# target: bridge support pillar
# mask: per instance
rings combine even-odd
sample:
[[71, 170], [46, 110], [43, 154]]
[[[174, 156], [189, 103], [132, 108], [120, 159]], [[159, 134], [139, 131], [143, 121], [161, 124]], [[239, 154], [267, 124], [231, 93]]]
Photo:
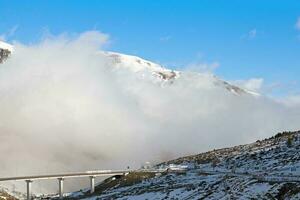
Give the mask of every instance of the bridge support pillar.
[[32, 190], [31, 186], [32, 184], [32, 180], [26, 180], [26, 184], [27, 188], [26, 186], [27, 190], [27, 200], [31, 200], [32, 198]]
[[91, 176], [89, 177], [90, 179], [90, 192], [91, 194], [95, 192], [95, 176]]
[[58, 178], [59, 186], [59, 198], [62, 199], [63, 197], [63, 184], [64, 178]]

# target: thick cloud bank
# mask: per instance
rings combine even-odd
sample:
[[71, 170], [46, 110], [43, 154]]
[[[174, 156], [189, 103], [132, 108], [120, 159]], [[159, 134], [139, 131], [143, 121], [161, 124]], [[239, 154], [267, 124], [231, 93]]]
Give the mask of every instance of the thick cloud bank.
[[182, 155], [196, 153], [214, 148], [254, 141], [272, 135], [277, 131], [299, 129], [300, 111], [299, 107], [286, 106], [261, 97], [254, 97], [250, 95], [235, 95], [222, 87], [213, 84], [211, 75], [182, 72], [180, 77], [171, 83], [158, 81], [150, 72], [134, 73], [126, 69], [114, 68], [113, 63], [107, 56], [97, 53], [107, 40], [107, 36], [97, 32], [86, 32], [74, 38], [62, 37], [51, 38], [34, 45], [15, 44], [15, 52], [8, 61], [0, 66], [0, 175], [5, 176], [77, 171], [110, 168], [138, 167], [145, 161], [156, 162]]

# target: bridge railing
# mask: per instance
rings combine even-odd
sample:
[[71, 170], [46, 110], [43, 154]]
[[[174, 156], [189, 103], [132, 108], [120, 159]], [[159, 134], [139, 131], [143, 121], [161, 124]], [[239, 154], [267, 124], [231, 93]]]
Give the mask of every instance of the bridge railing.
[[25, 181], [26, 183], [26, 194], [27, 200], [31, 200], [32, 198], [32, 182], [35, 180], [56, 179], [58, 180], [59, 190], [59, 197], [62, 198], [64, 193], [63, 186], [64, 180], [68, 178], [70, 178], [89, 177], [90, 181], [90, 193], [93, 193], [95, 190], [95, 177], [103, 176], [124, 175], [131, 172], [134, 172], [134, 170], [99, 170], [95, 171], [78, 172], [70, 173], [65, 173], [57, 174], [43, 175], [23, 176], [8, 177], [0, 178], [0, 182], [7, 181]]
[[0, 178], [0, 182], [7, 181], [25, 181], [26, 183], [26, 194], [27, 200], [31, 200], [32, 198], [32, 182], [35, 180], [56, 179], [58, 180], [59, 190], [59, 197], [63, 199], [64, 192], [63, 188], [65, 179], [70, 178], [89, 177], [90, 181], [90, 193], [94, 193], [95, 189], [95, 177], [104, 176], [124, 175], [128, 173], [135, 172], [145, 172], [160, 173], [166, 171], [165, 169], [146, 169], [142, 170], [98, 170], [92, 171], [78, 172], [68, 173], [54, 174], [40, 175], [26, 176], [22, 176], [8, 177]]

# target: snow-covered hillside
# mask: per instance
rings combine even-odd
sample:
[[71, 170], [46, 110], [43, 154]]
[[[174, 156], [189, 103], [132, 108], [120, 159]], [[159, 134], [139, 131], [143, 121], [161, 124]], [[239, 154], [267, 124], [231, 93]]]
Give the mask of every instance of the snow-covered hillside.
[[140, 199], [156, 200], [165, 199], [253, 199], [300, 199], [300, 131], [298, 132], [290, 132], [280, 133], [273, 137], [250, 144], [215, 150], [162, 163], [153, 167], [155, 169], [168, 169], [166, 172], [153, 174], [141, 171], [140, 173], [131, 174], [121, 177], [110, 178], [99, 184], [96, 189], [96, 193], [91, 195], [80, 192], [72, 193], [68, 196], [73, 199], [123, 199], [121, 200]]

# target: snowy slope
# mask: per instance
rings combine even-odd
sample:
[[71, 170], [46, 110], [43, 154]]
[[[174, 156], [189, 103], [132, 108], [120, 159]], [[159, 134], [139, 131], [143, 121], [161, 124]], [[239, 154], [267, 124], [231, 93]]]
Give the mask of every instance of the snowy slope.
[[155, 72], [174, 72], [176, 76], [176, 71], [169, 70], [160, 65], [147, 60], [141, 58], [136, 56], [122, 54], [114, 52], [101, 52], [105, 55], [113, 59], [117, 67], [118, 66], [122, 66], [127, 68], [135, 72], [137, 72], [145, 70], [149, 70]]
[[144, 172], [128, 175], [119, 179], [111, 178], [99, 184], [94, 195], [87, 195], [83, 192], [71, 193], [69, 197], [73, 199], [120, 199], [125, 200], [146, 199], [150, 200], [171, 199], [255, 199], [300, 199], [300, 131], [298, 132], [291, 132], [281, 133], [271, 138], [256, 142], [251, 144], [221, 149], [181, 158], [163, 163], [156, 166], [153, 168], [166, 169], [174, 169], [164, 173], [151, 175]]
[[[163, 82], [169, 82], [171, 83], [179, 79], [184, 72], [168, 69], [156, 63], [140, 58], [140, 57], [113, 52], [101, 51], [99, 54], [103, 55], [108, 58], [111, 62], [115, 69], [126, 69], [134, 73], [145, 75], [145, 73], [149, 74], [149, 73], [158, 78], [156, 79]], [[211, 74], [202, 73], [198, 73], [194, 72], [194, 76], [196, 76], [200, 83], [202, 81], [204, 82], [209, 81], [213, 85], [217, 87], [222, 88], [228, 91], [233, 94], [240, 95], [246, 94], [254, 96], [259, 96], [256, 93], [242, 89], [229, 83], [218, 78]], [[9, 44], [0, 41], [0, 63], [4, 61], [14, 50], [13, 46]]]
[[[136, 73], [145, 72], [149, 72], [163, 81], [175, 81], [180, 78], [182, 73], [184, 72], [168, 69], [163, 66], [141, 58], [136, 56], [127, 55], [113, 52], [100, 52], [111, 59], [114, 64], [115, 68], [125, 68], [131, 71]], [[248, 94], [254, 96], [260, 96], [257, 93], [245, 90], [220, 79], [215, 76], [211, 74], [203, 73], [203, 74], [194, 72], [194, 74], [201, 82], [201, 79], [205, 80], [209, 79], [210, 82], [215, 86], [223, 88], [232, 93], [237, 95]]]
[[2, 41], [0, 41], [0, 49], [8, 50], [8, 51], [12, 52], [13, 50], [13, 46], [9, 44]]

